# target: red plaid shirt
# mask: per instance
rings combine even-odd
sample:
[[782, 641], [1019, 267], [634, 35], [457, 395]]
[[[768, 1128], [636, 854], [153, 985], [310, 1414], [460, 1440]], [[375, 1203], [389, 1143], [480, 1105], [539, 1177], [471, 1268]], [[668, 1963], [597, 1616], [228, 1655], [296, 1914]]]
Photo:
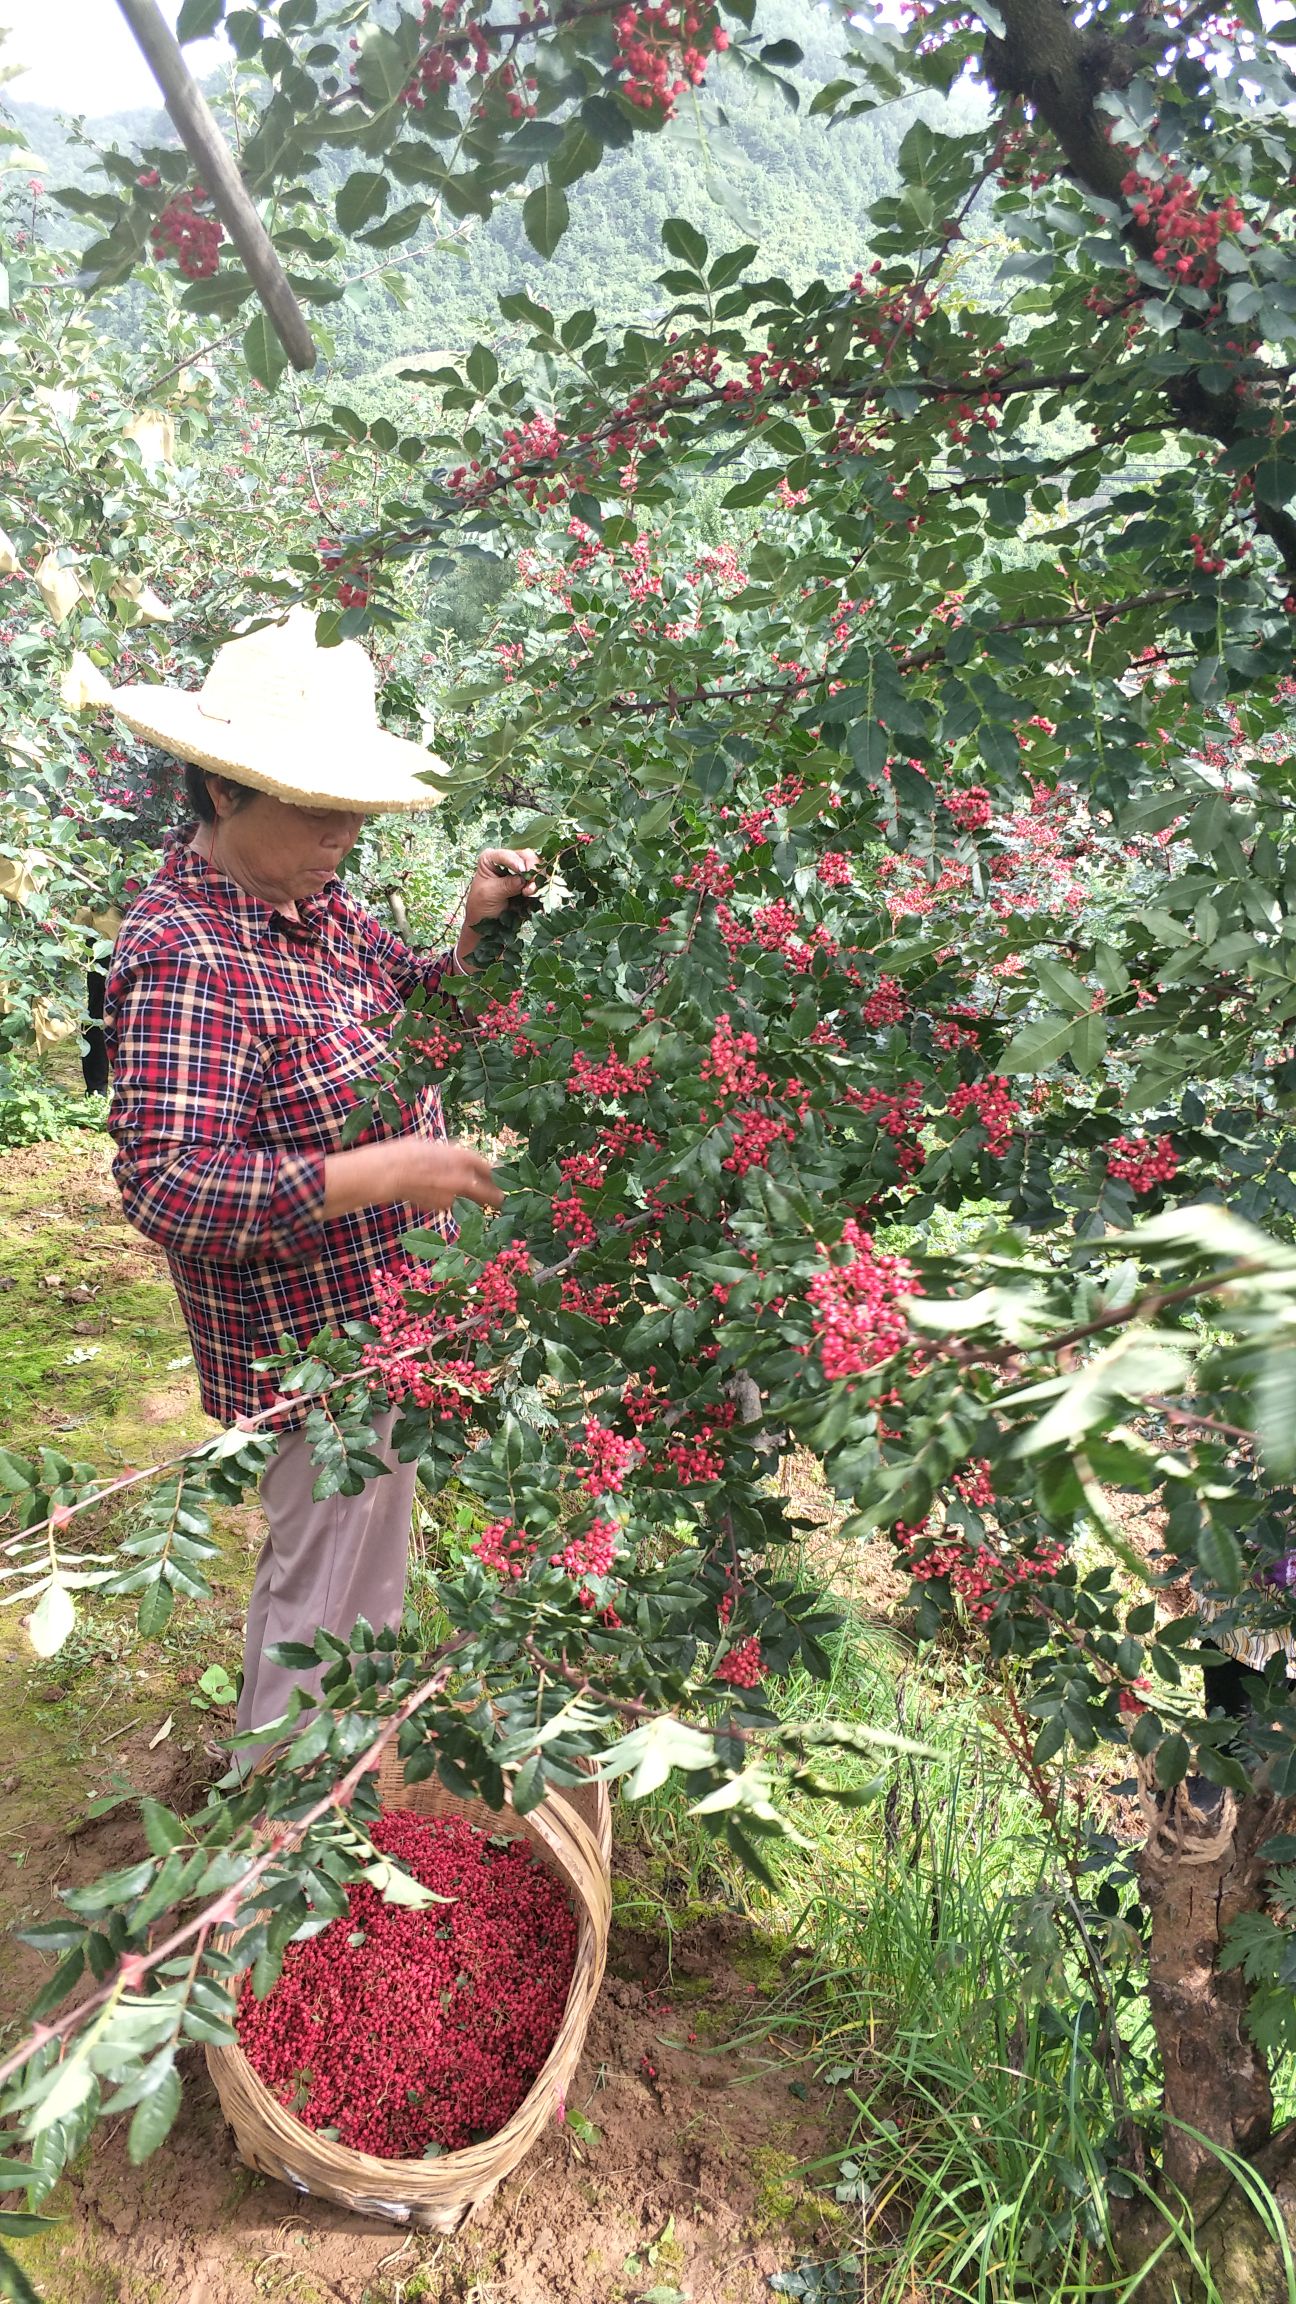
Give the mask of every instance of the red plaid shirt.
[[[114, 1171], [130, 1221], [165, 1250], [193, 1346], [204, 1408], [224, 1423], [267, 1406], [276, 1395], [275, 1379], [251, 1366], [289, 1334], [304, 1346], [320, 1327], [371, 1316], [373, 1272], [398, 1257], [401, 1232], [433, 1220], [404, 1205], [376, 1207], [324, 1220], [324, 1157], [342, 1148], [343, 1123], [385, 1050], [371, 1019], [399, 1007], [420, 986], [435, 988], [453, 965], [450, 954], [417, 957], [335, 881], [299, 905], [300, 925], [248, 894], [177, 839], [124, 920], [105, 996], [105, 1028], [114, 1077], [109, 1125], [117, 1146]], [[445, 1135], [439, 1093], [431, 1088], [392, 1125], [372, 1125], [360, 1142], [413, 1132], [434, 1138]]]

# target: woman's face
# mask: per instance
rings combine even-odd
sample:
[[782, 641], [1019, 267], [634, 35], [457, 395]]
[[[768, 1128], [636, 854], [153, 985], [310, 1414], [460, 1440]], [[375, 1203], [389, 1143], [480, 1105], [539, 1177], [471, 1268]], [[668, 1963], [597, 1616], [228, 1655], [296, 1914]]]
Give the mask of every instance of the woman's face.
[[240, 805], [215, 783], [210, 785], [218, 819], [206, 831], [203, 853], [250, 893], [281, 909], [291, 907], [320, 892], [356, 842], [364, 821], [363, 813], [333, 809], [319, 809], [288, 803], [258, 791]]

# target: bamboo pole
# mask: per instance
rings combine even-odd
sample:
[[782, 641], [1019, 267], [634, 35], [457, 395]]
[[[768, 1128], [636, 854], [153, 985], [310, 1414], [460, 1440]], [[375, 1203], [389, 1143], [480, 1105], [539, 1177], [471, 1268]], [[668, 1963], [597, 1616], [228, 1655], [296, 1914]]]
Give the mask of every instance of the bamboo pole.
[[234, 243], [294, 370], [307, 371], [315, 366], [318, 354], [302, 310], [214, 117], [188, 67], [179, 44], [155, 0], [118, 0], [118, 5], [159, 86], [168, 114], [197, 168], [214, 207]]

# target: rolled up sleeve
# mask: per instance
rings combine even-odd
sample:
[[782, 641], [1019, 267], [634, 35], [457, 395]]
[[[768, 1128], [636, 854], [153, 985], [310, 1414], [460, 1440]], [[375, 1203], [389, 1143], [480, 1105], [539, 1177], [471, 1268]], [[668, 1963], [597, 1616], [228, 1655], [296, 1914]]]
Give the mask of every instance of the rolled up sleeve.
[[144, 1236], [172, 1254], [230, 1264], [304, 1261], [321, 1253], [324, 1217], [324, 1153], [265, 1149], [252, 1142], [268, 1058], [266, 1044], [246, 1029], [219, 971], [201, 958], [163, 944], [134, 955], [118, 970], [114, 986], [114, 1087], [108, 1125], [117, 1148], [113, 1168], [128, 1218]]

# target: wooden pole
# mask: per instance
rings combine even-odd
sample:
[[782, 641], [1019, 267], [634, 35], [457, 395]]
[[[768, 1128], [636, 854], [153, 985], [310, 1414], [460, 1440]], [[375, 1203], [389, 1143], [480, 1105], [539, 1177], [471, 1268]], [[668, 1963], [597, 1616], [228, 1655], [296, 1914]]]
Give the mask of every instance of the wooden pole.
[[317, 350], [299, 304], [214, 117], [188, 67], [179, 44], [155, 0], [118, 0], [118, 5], [159, 86], [168, 113], [197, 169], [214, 207], [234, 243], [294, 370], [309, 371], [317, 364]]

